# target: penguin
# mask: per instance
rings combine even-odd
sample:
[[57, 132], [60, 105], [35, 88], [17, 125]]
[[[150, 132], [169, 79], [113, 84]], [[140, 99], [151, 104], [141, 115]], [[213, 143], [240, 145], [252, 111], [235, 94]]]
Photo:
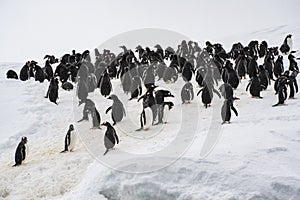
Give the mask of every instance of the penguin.
[[189, 103], [194, 99], [194, 95], [193, 86], [190, 82], [186, 82], [181, 91], [181, 96], [182, 104]]
[[48, 90], [46, 95], [45, 98], [48, 98], [49, 97], [50, 102], [52, 102], [56, 104], [57, 104], [58, 95], [59, 83], [57, 78], [52, 78], [50, 82]]
[[112, 86], [110, 78], [107, 72], [108, 71], [104, 71], [104, 73], [101, 77], [98, 83], [98, 86], [100, 90], [101, 95], [105, 97], [109, 95], [110, 94], [112, 90]]
[[248, 62], [246, 57], [243, 50], [242, 52], [241, 50], [241, 53], [236, 60], [236, 64], [235, 68], [237, 72], [240, 79], [244, 78], [243, 77], [245, 78], [247, 71], [247, 66]]
[[233, 105], [234, 100], [238, 99], [236, 98], [232, 98], [228, 99], [225, 99], [221, 109], [221, 112], [222, 122], [223, 120], [222, 124], [229, 123], [230, 123], [231, 115], [231, 110], [233, 110], [233, 112], [234, 112], [236, 116], [238, 116], [238, 112], [237, 111]]
[[146, 70], [145, 70], [142, 79], [143, 77], [143, 81], [146, 88], [150, 87], [150, 86], [155, 84], [154, 68], [152, 63], [151, 66], [150, 64]]
[[258, 53], [260, 58], [264, 57], [266, 54], [268, 49], [268, 45], [266, 41], [262, 41], [259, 47], [259, 49]]
[[200, 87], [203, 87], [204, 86], [203, 79], [204, 81], [204, 77], [205, 75], [207, 70], [203, 67], [199, 67], [201, 68], [197, 69], [196, 74], [196, 81]]
[[163, 78], [163, 76], [165, 71], [167, 67], [165, 63], [163, 62], [162, 62], [158, 64], [156, 71], [155, 70], [157, 77], [158, 75], [158, 80], [164, 79]]
[[115, 130], [112, 125], [108, 122], [104, 122], [106, 123], [100, 124], [107, 127], [107, 129], [105, 133], [104, 140], [104, 145], [106, 149], [106, 150], [103, 155], [104, 157], [110, 149], [114, 149], [112, 148], [116, 145], [114, 144], [119, 144], [119, 139], [117, 134]]
[[51, 80], [51, 77], [52, 79], [54, 75], [52, 67], [50, 63], [50, 60], [49, 59], [47, 60], [46, 61], [44, 69], [45, 74], [45, 78], [49, 81]]
[[178, 69], [177, 65], [170, 65], [169, 68], [168, 66], [164, 72], [163, 79], [165, 83], [175, 83], [177, 81], [178, 77]]
[[248, 72], [250, 80], [253, 76], [254, 76], [258, 74], [258, 66], [257, 61], [258, 57], [257, 56], [253, 56], [255, 57], [252, 57], [248, 65]]
[[61, 87], [65, 90], [70, 91], [71, 89], [72, 91], [74, 87], [73, 84], [67, 81], [68, 82], [64, 82]]
[[249, 83], [246, 88], [246, 90], [247, 92], [250, 85], [250, 93], [252, 96], [253, 97], [257, 97], [261, 99], [263, 98], [260, 96], [261, 88], [261, 82], [258, 76], [256, 75], [254, 75], [249, 82]]
[[275, 60], [274, 69], [274, 75], [277, 79], [278, 78], [283, 74], [284, 70], [283, 60], [283, 56], [279, 55], [277, 58], [276, 62]]
[[18, 79], [18, 75], [17, 74], [14, 70], [8, 70], [6, 74], [8, 80], [9, 79]]
[[94, 109], [95, 107], [95, 103], [90, 99], [86, 99], [86, 100], [79, 102], [79, 106], [83, 103], [85, 103], [83, 110], [83, 114], [82, 119], [81, 119], [77, 122], [80, 122], [84, 120], [89, 120], [88, 115], [89, 111]]
[[154, 90], [157, 86], [153, 85], [152, 85], [148, 88], [147, 92], [138, 99], [138, 103], [142, 98], [143, 100], [143, 108], [150, 107], [150, 108], [152, 111], [152, 115], [153, 119], [152, 122], [154, 123], [155, 120], [157, 116], [157, 112], [158, 112], [156, 100], [153, 94]]
[[30, 63], [29, 61], [27, 62], [26, 63], [21, 69], [20, 72], [20, 76], [19, 76], [21, 81], [25, 81], [29, 79], [29, 67]]
[[291, 54], [290, 53], [288, 57], [289, 63], [289, 70], [292, 71], [297, 71], [299, 74], [299, 69], [296, 61], [295, 60], [295, 56]]
[[290, 34], [288, 34], [284, 40], [283, 44], [281, 45], [280, 50], [282, 53], [283, 54], [287, 55], [292, 49], [293, 47], [292, 35]]
[[113, 126], [118, 122], [120, 122], [126, 115], [126, 113], [123, 104], [116, 95], [113, 94], [107, 98], [113, 100], [113, 105], [108, 108], [107, 109], [105, 113], [107, 114], [111, 109], [112, 111], [111, 116], [114, 123], [113, 122]]
[[233, 65], [228, 59], [225, 64], [225, 68], [222, 73], [222, 80], [226, 83], [230, 84], [232, 87], [232, 88], [236, 89], [238, 86], [240, 81], [237, 73], [233, 68]]
[[261, 90], [266, 90], [268, 86], [269, 84], [270, 86], [270, 81], [268, 72], [265, 69], [263, 65], [260, 65], [259, 68], [259, 72], [258, 76], [260, 80], [261, 88]]
[[224, 99], [232, 99], [234, 94], [233, 95], [233, 90], [231, 85], [227, 83], [222, 84], [219, 88], [219, 92], [220, 91], [222, 96], [223, 96]]
[[170, 110], [172, 109], [174, 105], [173, 102], [163, 102], [162, 107], [163, 113], [162, 111], [160, 115], [159, 113], [158, 119], [159, 117], [159, 121], [160, 121], [164, 124], [166, 124], [168, 122]]
[[79, 77], [77, 88], [77, 95], [80, 102], [84, 102], [87, 98], [88, 94], [88, 86], [85, 80], [83, 80], [80, 78]]
[[69, 128], [65, 137], [65, 141], [64, 150], [59, 153], [63, 153], [69, 151], [71, 151], [71, 153], [74, 149], [77, 142], [77, 135], [74, 129], [74, 127], [71, 123], [69, 126]]
[[214, 89], [213, 85], [211, 85], [205, 84], [205, 86], [197, 93], [197, 97], [202, 91], [201, 99], [202, 97], [202, 101], [206, 109], [209, 106], [212, 101], [213, 96], [213, 92], [216, 93], [219, 98], [221, 98], [221, 96], [217, 90], [215, 89]]
[[150, 128], [154, 121], [153, 120], [153, 113], [150, 107], [146, 107], [142, 106], [144, 107], [141, 114], [140, 115], [140, 120], [141, 128], [140, 128], [135, 131], [139, 131], [143, 129], [146, 130], [148, 130]]
[[194, 68], [191, 62], [185, 62], [185, 63], [182, 70], [182, 76], [184, 81], [187, 82], [191, 81], [192, 77], [193, 74], [195, 73]]
[[296, 91], [297, 94], [298, 92], [298, 86], [296, 77], [298, 73], [299, 72], [295, 71], [293, 72], [292, 72], [288, 79], [289, 80], [288, 83], [289, 89], [290, 87], [290, 92], [289, 99], [293, 99]]
[[138, 76], [136, 76], [132, 78], [131, 83], [131, 96], [129, 100], [131, 100], [138, 97], [138, 96], [142, 94], [142, 82], [140, 77]]
[[27, 137], [22, 137], [21, 141], [20, 142], [17, 147], [15, 154], [15, 165], [13, 165], [13, 167], [17, 166], [22, 164], [22, 163], [25, 159], [27, 155], [27, 145], [26, 147], [27, 141], [28, 143]]
[[88, 90], [89, 94], [90, 92], [94, 92], [94, 91], [97, 87], [97, 79], [94, 73], [89, 73], [87, 80]]
[[288, 79], [289, 73], [287, 70], [286, 72], [276, 80], [274, 84], [274, 88], [276, 93], [274, 94], [278, 95], [278, 102], [271, 107], [274, 107], [281, 105], [284, 105], [284, 103], [287, 98], [287, 91]]
[[264, 62], [264, 66], [268, 73], [268, 76], [270, 80], [274, 80], [273, 76], [274, 62], [274, 57], [272, 53], [270, 52], [268, 52], [265, 58]]
[[128, 94], [131, 90], [131, 82], [132, 78], [130, 70], [129, 71], [128, 67], [125, 68], [125, 72], [121, 77], [121, 81], [123, 90], [125, 94]]
[[174, 97], [171, 93], [170, 91], [166, 90], [159, 90], [155, 92], [155, 100], [157, 105], [158, 119], [158, 120], [157, 124], [162, 123], [163, 123], [162, 121], [162, 117], [160, 117], [158, 116], [163, 116], [164, 106], [163, 106], [165, 102], [165, 98], [168, 97]]
[[45, 78], [45, 76], [44, 72], [40, 66], [36, 65], [34, 67], [35, 72], [34, 77], [35, 75], [35, 81], [39, 81], [40, 83], [44, 82]]

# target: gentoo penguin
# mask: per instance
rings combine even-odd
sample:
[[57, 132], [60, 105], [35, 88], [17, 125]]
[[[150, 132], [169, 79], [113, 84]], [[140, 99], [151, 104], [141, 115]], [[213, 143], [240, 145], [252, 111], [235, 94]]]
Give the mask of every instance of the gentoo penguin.
[[261, 95], [260, 97], [261, 87], [261, 82], [258, 76], [256, 75], [254, 75], [251, 79], [249, 83], [246, 88], [246, 90], [247, 92], [250, 85], [250, 93], [252, 96], [253, 97], [257, 97], [262, 99]]
[[20, 71], [20, 79], [21, 81], [25, 81], [29, 79], [29, 67], [30, 63], [29, 61], [27, 62], [26, 63], [22, 68]]
[[274, 69], [274, 74], [276, 78], [280, 77], [283, 73], [284, 72], [283, 57], [284, 56], [279, 55], [277, 58], [276, 62], [275, 60]]
[[289, 78], [288, 84], [290, 89], [290, 93], [289, 98], [292, 99], [294, 98], [295, 92], [298, 93], [298, 86], [296, 77], [298, 73], [297, 71], [293, 71], [289, 77], [288, 80]]
[[262, 41], [259, 47], [258, 53], [260, 58], [264, 57], [266, 54], [268, 50], [268, 45], [266, 41]]
[[220, 91], [222, 96], [223, 96], [224, 99], [232, 99], [233, 97], [233, 90], [231, 85], [227, 83], [222, 84], [219, 88], [219, 92]]
[[254, 76], [258, 74], [258, 66], [257, 61], [258, 57], [257, 56], [253, 56], [248, 65], [248, 72], [250, 79]]
[[288, 57], [289, 63], [289, 70], [292, 71], [297, 71], [299, 74], [299, 68], [296, 61], [295, 62], [295, 57], [291, 52], [291, 55], [290, 53]]
[[16, 166], [21, 165], [23, 160], [25, 160], [27, 153], [27, 145], [26, 147], [27, 141], [27, 137], [22, 137], [21, 141], [20, 142], [17, 147], [15, 154], [15, 165], [12, 166]]
[[101, 76], [98, 83], [98, 87], [100, 88], [100, 92], [102, 96], [106, 97], [107, 96], [111, 93], [112, 89], [112, 86], [110, 78], [106, 70], [105, 70], [103, 74]]
[[45, 78], [49, 81], [51, 80], [52, 77], [53, 79], [53, 75], [54, 75], [52, 67], [50, 63], [50, 60], [46, 60], [45, 66], [44, 69], [45, 74]]
[[153, 113], [150, 107], [144, 107], [142, 113], [140, 115], [140, 120], [141, 128], [136, 130], [138, 131], [143, 130], [141, 129], [148, 130], [150, 128], [153, 123]]
[[173, 102], [162, 102], [164, 103], [160, 106], [162, 106], [162, 111], [164, 112], [159, 113], [158, 118], [158, 120], [165, 124], [168, 122], [170, 110], [172, 109], [174, 105]]
[[106, 149], [106, 150], [103, 155], [103, 156], [107, 154], [108, 151], [114, 147], [117, 142], [117, 144], [119, 143], [119, 139], [117, 134], [115, 130], [112, 125], [108, 122], [103, 123], [102, 125], [107, 127], [107, 129], [105, 133], [104, 140], [104, 145]]
[[132, 79], [131, 72], [128, 67], [125, 68], [125, 72], [121, 77], [121, 81], [123, 90], [125, 94], [128, 94], [131, 90], [131, 83]]
[[6, 72], [7, 79], [18, 79], [18, 77], [17, 73], [13, 70], [8, 70], [7, 74]]
[[112, 111], [111, 116], [114, 123], [112, 124], [114, 125], [118, 122], [120, 122], [123, 118], [124, 116], [125, 118], [126, 114], [123, 104], [116, 95], [113, 94], [107, 98], [113, 100], [113, 105], [108, 108], [107, 109], [105, 113], [107, 114], [111, 109]]
[[262, 65], [260, 65], [259, 68], [259, 74], [258, 76], [260, 80], [261, 90], [266, 90], [268, 86], [269, 84], [270, 86], [270, 82], [269, 75], [264, 66]]
[[186, 103], [190, 103], [193, 100], [194, 96], [193, 86], [190, 82], [186, 82], [181, 91], [181, 94], [182, 104]]
[[205, 84], [205, 85], [197, 94], [197, 96], [202, 92], [201, 98], [203, 103], [206, 109], [209, 106], [212, 101], [213, 97], [213, 92], [217, 94], [220, 99], [221, 97], [221, 96], [217, 90], [215, 89], [214, 89], [213, 85], [211, 85]]
[[129, 100], [131, 100], [138, 97], [138, 96], [142, 94], [142, 82], [140, 77], [138, 76], [136, 76], [132, 78], [131, 83], [131, 96]]
[[[166, 90], [159, 90], [155, 92], [155, 100], [156, 100], [158, 116], [163, 116], [163, 110], [164, 108], [163, 104], [165, 103], [165, 98], [168, 97], [174, 97], [171, 93], [170, 91]], [[163, 123], [162, 121], [162, 117], [158, 117], [158, 121], [157, 124], [162, 123]]]
[[293, 46], [292, 36], [290, 33], [289, 36], [288, 34], [284, 40], [283, 44], [281, 45], [280, 50], [282, 53], [286, 55], [292, 50]]
[[237, 73], [236, 70], [233, 69], [233, 65], [228, 59], [225, 64], [225, 68], [222, 73], [222, 81], [223, 79], [224, 83], [226, 83], [230, 84], [232, 87], [232, 88], [236, 89], [238, 86], [240, 81]]
[[79, 101], [79, 102], [83, 102], [87, 99], [88, 93], [88, 85], [85, 80], [83, 80], [80, 78], [79, 78], [77, 86], [77, 94]]
[[161, 80], [163, 77], [165, 71], [167, 67], [165, 63], [163, 62], [162, 62], [158, 64], [156, 71], [155, 70], [157, 77], [158, 75], [158, 80]]
[[154, 90], [157, 86], [153, 85], [152, 85], [148, 88], [147, 92], [138, 99], [138, 103], [142, 98], [143, 100], [143, 108], [150, 107], [152, 111], [153, 120], [151, 121], [153, 122], [155, 121], [157, 114], [157, 105], [156, 100], [153, 94]]
[[45, 98], [48, 98], [49, 97], [50, 102], [52, 102], [56, 104], [58, 103], [56, 102], [58, 98], [58, 90], [59, 86], [58, 85], [59, 83], [57, 78], [52, 78], [50, 82], [48, 90], [46, 95]]
[[67, 81], [68, 82], [64, 82], [61, 87], [65, 90], [70, 91], [71, 89], [72, 91], [74, 87], [73, 84]]
[[69, 151], [73, 151], [77, 142], [77, 137], [76, 133], [74, 129], [74, 127], [71, 123], [69, 126], [69, 128], [65, 137], [65, 141], [64, 150], [60, 152], [63, 153]]
[[284, 103], [287, 98], [287, 89], [289, 73], [287, 70], [286, 72], [276, 80], [274, 84], [274, 88], [276, 93], [274, 94], [278, 95], [278, 103], [277, 103], [271, 107], [273, 107], [281, 105], [284, 105]]
[[237, 111], [233, 105], [233, 101], [237, 99], [238, 98], [232, 98], [228, 99], [225, 99], [221, 109], [221, 113], [222, 121], [223, 121], [222, 124], [229, 123], [230, 123], [231, 115], [231, 110], [233, 110], [236, 116], [238, 116], [238, 112]]
[[186, 62], [185, 63], [182, 70], [182, 76], [184, 80], [184, 81], [188, 82], [191, 81], [192, 77], [192, 76], [195, 72], [194, 68], [191, 62], [188, 61]]
[[267, 70], [269, 79], [272, 80], [274, 80], [273, 76], [274, 66], [274, 57], [272, 52], [268, 52], [266, 56], [265, 57], [264, 64], [264, 68]]
[[96, 107], [94, 102], [90, 99], [86, 99], [84, 108], [83, 109], [83, 115], [82, 119], [77, 122], [80, 122], [84, 120], [89, 120], [89, 114], [90, 114], [92, 119], [93, 129], [99, 128], [100, 129], [101, 118], [99, 113]]
[[240, 79], [245, 78], [247, 70], [248, 60], [247, 62], [247, 57], [245, 55], [244, 51], [241, 51], [240, 55], [238, 56], [236, 60], [236, 64], [235, 68], [237, 72]]
[[196, 74], [196, 78], [195, 76], [196, 81], [200, 87], [203, 87], [204, 86], [203, 81], [207, 70], [203, 67], [201, 67], [197, 69]]

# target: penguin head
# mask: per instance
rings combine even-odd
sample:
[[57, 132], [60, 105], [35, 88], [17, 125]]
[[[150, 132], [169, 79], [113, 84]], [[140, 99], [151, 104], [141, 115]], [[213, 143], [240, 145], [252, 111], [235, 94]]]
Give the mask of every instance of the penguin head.
[[112, 125], [110, 123], [106, 121], [107, 122], [105, 122], [100, 125], [102, 125], [107, 127]]
[[290, 34], [288, 34], [286, 38], [291, 38], [293, 36]]
[[74, 128], [73, 124], [70, 124], [69, 127], [70, 130], [74, 130]]
[[21, 141], [25, 144], [26, 144], [28, 140], [27, 141], [27, 137], [23, 136], [25, 137], [22, 137]]
[[119, 99], [118, 98], [116, 95], [115, 95], [113, 94], [111, 95], [107, 98], [112, 100], [114, 101]]

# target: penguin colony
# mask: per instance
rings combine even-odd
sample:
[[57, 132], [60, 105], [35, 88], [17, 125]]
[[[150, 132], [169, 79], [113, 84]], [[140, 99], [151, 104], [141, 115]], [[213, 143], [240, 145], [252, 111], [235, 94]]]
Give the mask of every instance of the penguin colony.
[[[197, 96], [201, 94], [201, 100], [205, 108], [210, 107], [214, 94], [224, 99], [221, 111], [222, 124], [231, 122], [231, 109], [237, 117], [238, 113], [233, 102], [240, 99], [234, 96], [234, 90], [238, 88], [241, 79], [250, 78], [249, 83], [245, 89], [252, 97], [263, 99], [260, 91], [267, 90], [269, 85], [274, 81], [274, 90], [279, 99], [274, 106], [284, 105], [287, 98], [293, 99], [298, 90], [297, 77], [299, 70], [293, 49], [292, 35], [287, 35], [280, 47], [269, 47], [267, 41], [251, 41], [245, 46], [239, 42], [232, 45], [231, 50], [227, 53], [220, 43], [213, 44], [207, 40], [204, 48], [200, 48], [197, 42], [183, 40], [176, 51], [171, 47], [164, 49], [158, 44], [152, 49], [138, 45], [134, 51], [124, 46], [119, 46], [123, 51], [117, 55], [105, 48], [101, 54], [97, 48], [94, 51], [95, 60], [93, 63], [89, 49], [80, 54], [74, 50], [69, 54], [65, 54], [59, 59], [52, 55], [45, 55], [45, 66], [41, 67], [33, 60], [25, 63], [19, 74], [12, 70], [7, 71], [7, 78], [16, 79], [23, 81], [33, 78], [40, 82], [49, 81], [49, 87], [45, 97], [57, 105], [59, 85], [66, 90], [72, 90], [76, 84], [79, 105], [84, 104], [83, 117], [77, 122], [92, 119], [93, 128], [100, 129], [101, 124], [107, 128], [104, 138], [105, 154], [120, 142], [114, 126], [127, 116], [123, 103], [116, 94], [112, 94], [112, 79], [119, 79], [124, 93], [128, 95], [128, 101], [135, 101], [143, 106], [140, 115], [140, 126], [137, 131], [146, 130], [157, 124], [164, 124], [168, 122], [168, 113], [175, 106], [173, 102], [165, 100], [175, 96], [168, 90], [157, 90], [156, 80], [162, 80], [167, 84], [171, 84], [182, 78], [185, 83], [182, 87], [181, 94], [182, 104], [190, 104], [194, 99], [194, 87], [191, 81], [194, 77], [197, 84], [201, 89], [197, 92]], [[95, 104], [88, 96], [90, 92], [99, 91], [99, 95], [112, 100], [112, 105], [105, 110], [106, 115], [111, 112], [112, 125], [108, 122], [101, 123], [100, 113]], [[62, 152], [73, 151], [75, 135], [74, 126], [71, 124], [65, 138], [65, 146]], [[15, 166], [20, 165], [25, 158], [25, 153], [27, 138], [23, 137], [16, 151], [15, 158]], [[288, 58], [289, 66], [284, 66], [283, 60]], [[262, 59], [263, 63], [259, 66], [258, 58]], [[58, 63], [54, 72], [52, 65]]]

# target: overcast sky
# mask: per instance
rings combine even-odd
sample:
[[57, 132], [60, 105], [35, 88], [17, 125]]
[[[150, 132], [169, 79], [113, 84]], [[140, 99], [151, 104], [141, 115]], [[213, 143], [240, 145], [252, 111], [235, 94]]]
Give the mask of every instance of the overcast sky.
[[162, 28], [178, 32], [195, 40], [209, 40], [223, 37], [238, 33], [244, 33], [274, 26], [299, 24], [300, 16], [300, 0], [220, 0], [201, 1], [197, 0], [147, 0], [118, 0], [87, 0], [83, 1], [73, 0], [28, 0], [24, 1], [10, 0], [0, 0], [0, 62], [24, 62], [28, 60], [41, 60], [45, 54], [53, 54], [59, 56], [74, 49], [81, 51], [85, 49], [92, 49], [114, 36], [127, 31], [144, 28]]

